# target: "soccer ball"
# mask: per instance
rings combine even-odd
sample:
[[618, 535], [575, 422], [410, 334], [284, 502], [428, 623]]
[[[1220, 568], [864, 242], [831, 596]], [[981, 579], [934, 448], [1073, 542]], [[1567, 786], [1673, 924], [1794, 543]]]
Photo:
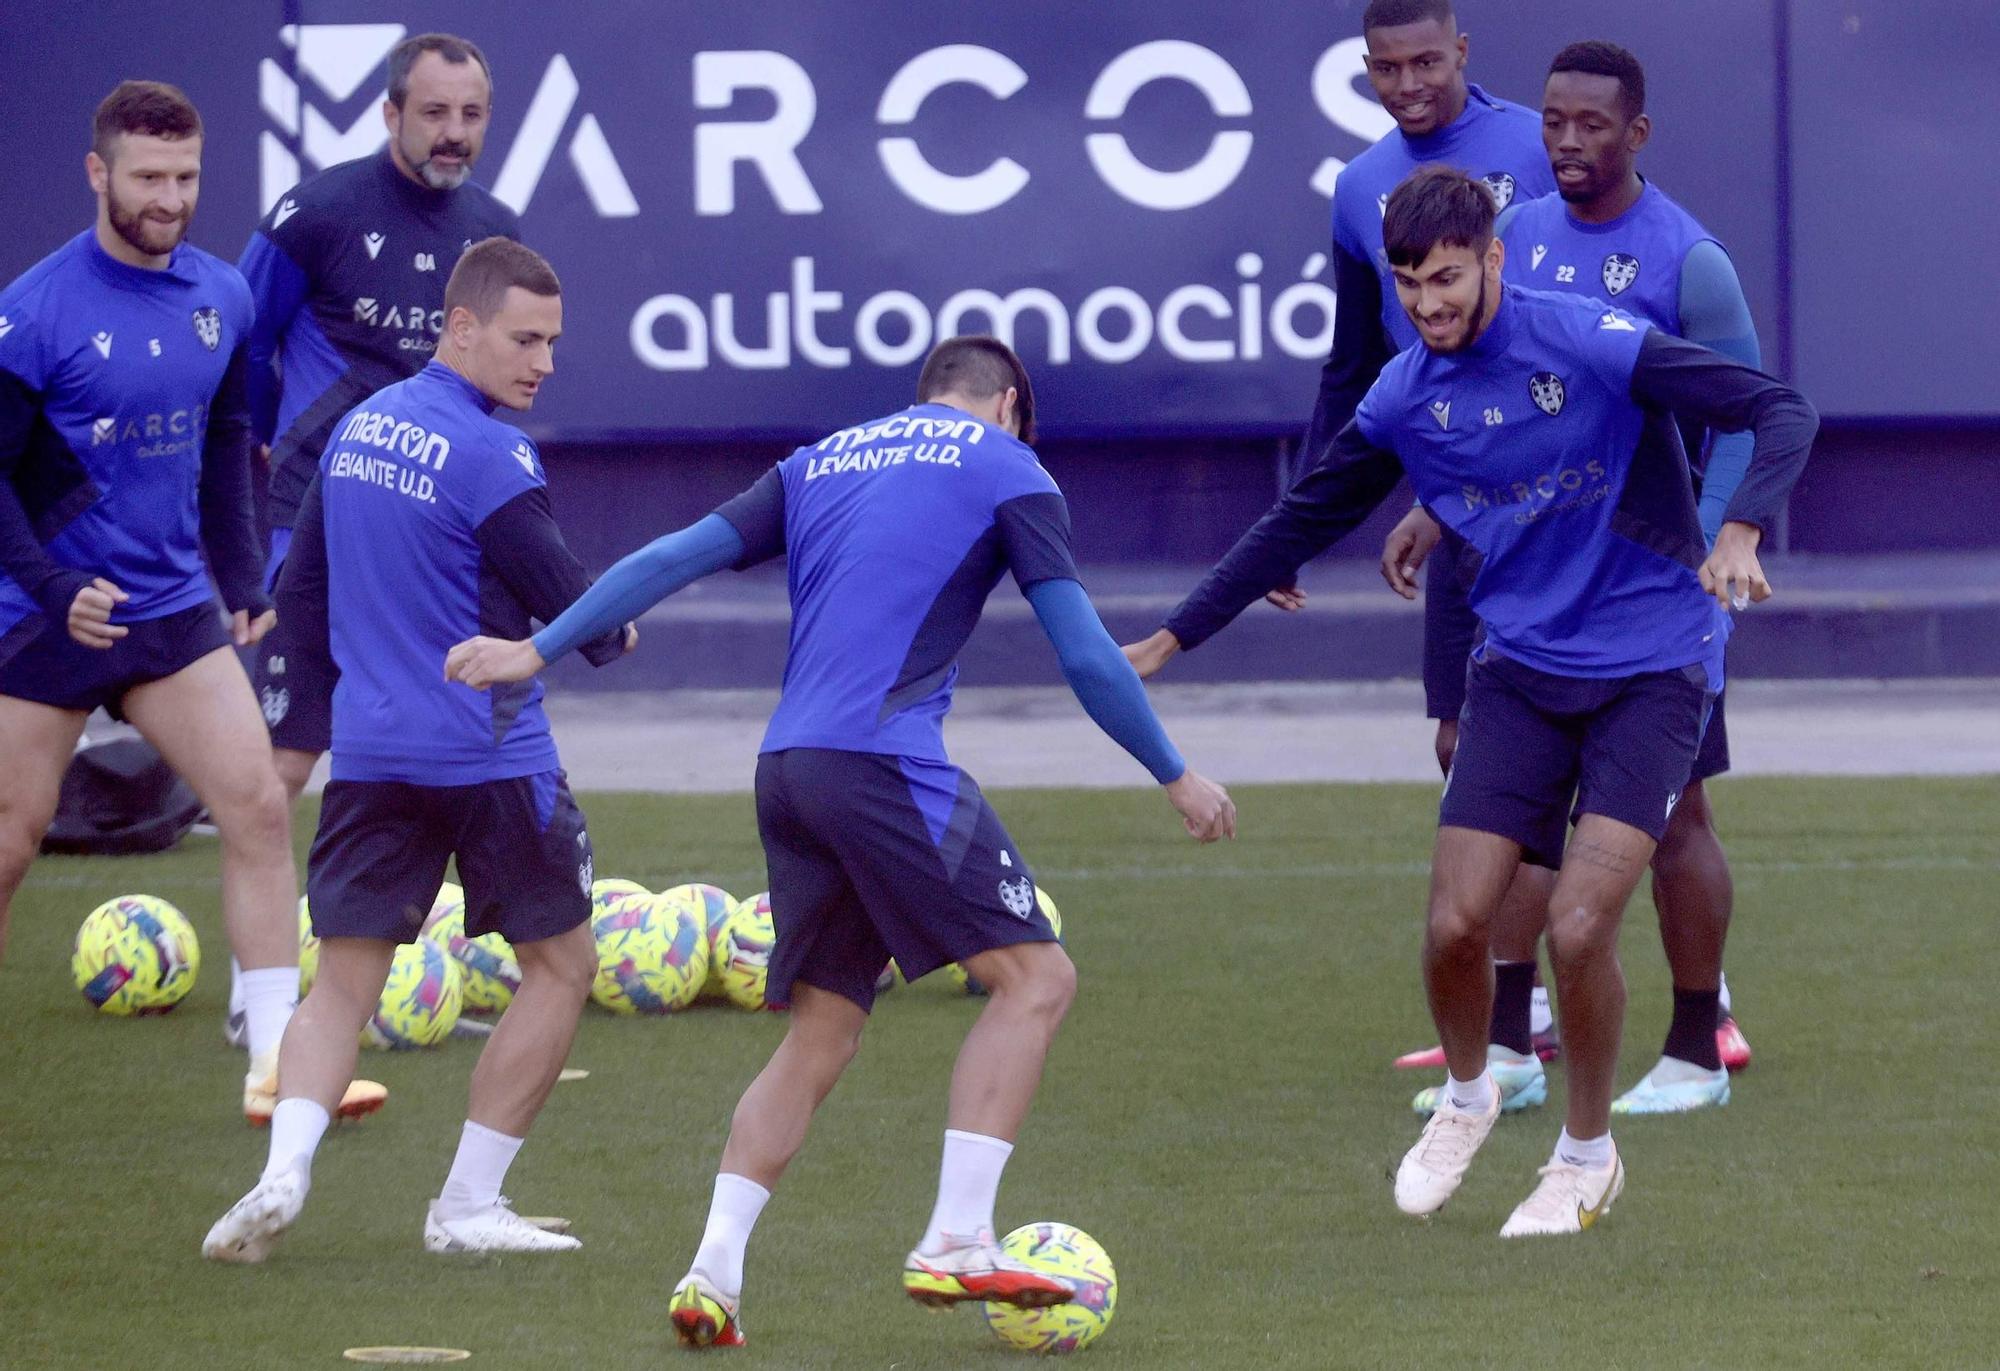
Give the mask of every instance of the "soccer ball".
[[299, 938], [299, 993], [301, 1000], [309, 992], [316, 977], [320, 940], [314, 933], [307, 898], [301, 895], [298, 906]]
[[709, 952], [703, 908], [698, 899], [680, 890], [656, 895], [642, 893], [625, 897], [593, 918], [592, 929], [597, 944], [598, 967], [591, 998], [600, 1005], [620, 1014], [662, 1014], [684, 1009], [694, 1001], [708, 974]]
[[[952, 963], [942, 969], [950, 982], [967, 995], [982, 996], [988, 993], [987, 988], [968, 972], [962, 964]], [[1036, 894], [1039, 909], [1049, 923], [1058, 940], [1063, 936], [1063, 925], [1060, 911], [1046, 892], [1037, 885]]]
[[697, 998], [705, 1000], [720, 1000], [727, 999], [717, 978], [721, 962], [716, 953], [722, 930], [737, 902], [728, 892], [712, 884], [696, 882], [675, 887], [669, 893], [686, 894], [699, 902], [703, 911], [705, 936], [710, 952], [707, 975]]
[[605, 878], [593, 881], [590, 892], [594, 916], [607, 910], [628, 896], [650, 894], [649, 890], [638, 882], [617, 878]]
[[443, 1041], [458, 1021], [462, 1005], [461, 974], [457, 963], [432, 939], [422, 937], [398, 947], [376, 1011], [361, 1032], [362, 1045], [382, 1050], [400, 1050], [433, 1046]]
[[160, 1014], [170, 1011], [193, 988], [200, 965], [199, 944], [192, 926], [173, 904], [149, 895], [127, 895], [108, 901], [90, 912], [76, 934], [71, 966], [75, 985], [98, 1011], [121, 1016]]
[[512, 948], [497, 930], [472, 939], [465, 933], [463, 901], [461, 897], [437, 906], [423, 928], [423, 935], [440, 945], [459, 965], [463, 1011], [481, 1014], [504, 1012], [521, 985], [521, 969]]
[[732, 912], [717, 943], [718, 968], [716, 976], [726, 997], [740, 1008], [755, 1010], [766, 1008], [765, 996], [769, 960], [775, 943], [775, 934], [768, 893], [760, 893], [739, 901]]
[[1112, 1261], [1101, 1245], [1083, 1231], [1061, 1222], [1041, 1221], [1017, 1227], [1000, 1242], [1004, 1252], [1034, 1269], [1068, 1282], [1076, 1293], [1071, 1303], [1034, 1310], [990, 1302], [982, 1304], [982, 1315], [988, 1327], [1005, 1342], [1019, 1350], [1043, 1353], [1066, 1353], [1081, 1350], [1099, 1337], [1112, 1320], [1117, 1298], [1117, 1278]]
[[444, 881], [431, 904], [430, 917], [435, 918], [447, 907], [454, 904], [462, 905], [464, 900], [464, 890], [457, 884], [450, 881]]

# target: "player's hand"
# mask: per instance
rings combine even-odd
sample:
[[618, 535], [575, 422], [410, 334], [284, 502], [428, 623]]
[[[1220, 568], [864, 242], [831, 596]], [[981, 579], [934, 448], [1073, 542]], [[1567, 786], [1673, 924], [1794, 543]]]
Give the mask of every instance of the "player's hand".
[[1283, 587], [1267, 592], [1264, 598], [1269, 603], [1286, 612], [1297, 612], [1303, 608], [1307, 599], [1307, 594], [1301, 587], [1293, 586]]
[[[481, 636], [461, 642], [449, 650], [445, 664], [445, 679], [462, 683], [476, 690], [485, 690], [496, 684], [519, 682], [529, 678], [546, 665], [531, 639], [504, 640]], [[636, 630], [630, 636], [636, 640]]]
[[1124, 645], [1121, 650], [1142, 679], [1150, 677], [1159, 671], [1182, 648], [1178, 638], [1169, 630], [1162, 628], [1147, 638], [1138, 642]]
[[252, 620], [247, 610], [235, 610], [231, 617], [231, 633], [234, 644], [238, 647], [247, 647], [257, 644], [277, 623], [276, 609], [267, 609]]
[[1762, 602], [1772, 595], [1772, 589], [1762, 571], [1757, 552], [1761, 539], [1761, 528], [1752, 524], [1732, 521], [1724, 524], [1708, 557], [1699, 570], [1700, 584], [1726, 609], [1743, 609], [1753, 602]]
[[627, 656], [634, 651], [639, 640], [639, 630], [635, 622], [627, 622], [622, 631], [622, 653]]
[[1235, 838], [1236, 809], [1225, 788], [1187, 768], [1180, 777], [1165, 787], [1167, 797], [1181, 816], [1188, 834], [1199, 842], [1206, 843], [1222, 838]]
[[67, 618], [67, 628], [72, 638], [83, 646], [99, 649], [108, 649], [129, 633], [127, 627], [110, 623], [110, 617], [115, 606], [129, 599], [128, 594], [106, 579], [99, 577], [78, 592], [72, 602]]
[[1449, 778], [1459, 736], [1459, 721], [1455, 718], [1439, 720], [1435, 738], [1435, 752], [1442, 773]]
[[1393, 528], [1385, 540], [1381, 557], [1380, 570], [1389, 587], [1406, 600], [1416, 600], [1418, 592], [1416, 574], [1441, 539], [1441, 526], [1420, 506], [1416, 506]]

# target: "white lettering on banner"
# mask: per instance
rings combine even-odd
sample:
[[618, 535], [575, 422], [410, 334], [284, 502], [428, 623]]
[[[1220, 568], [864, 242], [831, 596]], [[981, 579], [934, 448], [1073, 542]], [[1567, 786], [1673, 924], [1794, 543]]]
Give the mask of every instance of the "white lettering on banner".
[[726, 110], [741, 90], [767, 91], [775, 100], [775, 111], [764, 121], [700, 122], [694, 132], [695, 212], [703, 216], [732, 214], [735, 210], [735, 169], [738, 162], [749, 162], [760, 175], [781, 212], [789, 214], [819, 213], [823, 207], [795, 152], [812, 127], [816, 112], [816, 91], [806, 70], [785, 54], [767, 51], [697, 52], [693, 65], [694, 101], [697, 109]]
[[[1215, 198], [1228, 188], [1247, 164], [1254, 140], [1250, 131], [1236, 130], [1216, 133], [1205, 153], [1191, 166], [1175, 172], [1164, 172], [1140, 162], [1121, 133], [1092, 133], [1084, 138], [1087, 153], [1102, 178], [1118, 195], [1145, 208], [1169, 211], [1192, 208]], [[1111, 61], [1092, 85], [1084, 107], [1087, 119], [1112, 120], [1122, 116], [1132, 96], [1143, 86], [1162, 79], [1178, 79], [1196, 87], [1220, 117], [1246, 117], [1253, 112], [1249, 93], [1235, 69], [1210, 49], [1183, 40], [1160, 40], [1135, 46]]]
[[[1073, 360], [1072, 344], [1093, 362], [1116, 365], [1134, 362], [1156, 343], [1178, 361], [1211, 364], [1261, 360], [1267, 338], [1283, 355], [1302, 360], [1323, 360], [1332, 342], [1335, 296], [1323, 277], [1329, 263], [1324, 253], [1313, 253], [1298, 279], [1264, 303], [1261, 256], [1244, 251], [1233, 262], [1239, 278], [1235, 298], [1212, 284], [1193, 282], [1166, 291], [1157, 308], [1130, 286], [1109, 285], [1090, 292], [1071, 310], [1059, 296], [1035, 286], [1002, 294], [981, 286], [955, 290], [933, 313], [920, 297], [903, 289], [887, 289], [861, 301], [853, 314], [851, 347], [824, 342], [817, 320], [842, 314], [845, 293], [818, 289], [814, 258], [793, 258], [789, 311], [784, 291], [764, 296], [766, 336], [760, 345], [746, 346], [738, 336], [736, 296], [715, 294], [707, 311], [688, 295], [657, 293], [636, 308], [628, 334], [635, 357], [650, 369], [669, 372], [706, 370], [711, 364], [711, 346], [722, 364], [743, 369], [788, 367], [791, 347], [809, 365], [836, 370], [853, 364], [854, 353], [877, 367], [900, 367], [917, 360], [936, 338], [950, 337], [981, 324], [996, 337], [1020, 349], [1018, 322], [1026, 315], [1039, 319], [1045, 339], [1037, 360], [1060, 366]], [[670, 321], [679, 341], [661, 336]]]
[[[696, 111], [722, 111], [769, 97], [772, 112], [764, 119], [697, 118], [693, 128], [692, 206], [699, 216], [725, 216], [739, 212], [737, 192], [739, 170], [746, 164], [782, 215], [819, 214], [825, 207], [798, 154], [815, 127], [818, 93], [812, 75], [792, 56], [773, 50], [696, 51], [692, 59], [692, 102]], [[296, 53], [291, 66], [267, 57], [257, 67], [259, 104], [272, 125], [259, 135], [260, 211], [268, 211], [306, 172], [372, 153], [386, 145], [386, 128], [372, 104], [342, 129], [314, 101], [316, 92], [338, 106], [381, 70], [390, 50], [406, 31], [401, 24], [285, 25], [279, 38]], [[980, 171], [963, 174], [940, 171], [907, 131], [930, 96], [951, 85], [971, 85], [999, 101], [1011, 100], [1032, 78], [1015, 59], [989, 46], [959, 42], [919, 51], [890, 76], [876, 105], [877, 154], [891, 184], [914, 205], [939, 214], [975, 216], [1014, 200], [1032, 179], [1029, 167], [999, 153]], [[582, 106], [582, 79], [564, 52], [550, 56], [494, 183], [495, 195], [520, 213], [529, 207], [566, 130], [568, 158], [594, 211], [602, 218], [636, 217], [641, 209], [600, 120]], [[1090, 85], [1081, 114], [1092, 125], [1118, 120], [1144, 86], [1169, 79], [1193, 87], [1219, 119], [1244, 119], [1254, 114], [1251, 94], [1236, 66], [1211, 48], [1177, 38], [1138, 43], [1111, 58]], [[1167, 171], [1140, 160], [1122, 133], [1101, 127], [1082, 136], [1088, 159], [1108, 188], [1132, 204], [1159, 211], [1186, 210], [1218, 198], [1236, 182], [1252, 155], [1254, 134], [1244, 127], [1218, 130], [1192, 165]], [[1365, 41], [1353, 36], [1325, 49], [1311, 71], [1311, 98], [1329, 123], [1364, 145], [1393, 129], [1393, 118], [1363, 90]], [[1309, 178], [1312, 189], [1329, 198], [1344, 161], [1328, 155]], [[814, 357], [794, 319], [799, 353], [818, 365], [846, 365]]]
[[[1315, 65], [1312, 76], [1312, 88], [1315, 101], [1323, 115], [1338, 128], [1371, 146], [1395, 127], [1394, 117], [1377, 101], [1361, 94], [1355, 83], [1365, 77], [1366, 42], [1363, 36], [1355, 36], [1330, 46]], [[1347, 163], [1331, 155], [1323, 160], [1309, 182], [1312, 189], [1330, 200], [1338, 176]]]

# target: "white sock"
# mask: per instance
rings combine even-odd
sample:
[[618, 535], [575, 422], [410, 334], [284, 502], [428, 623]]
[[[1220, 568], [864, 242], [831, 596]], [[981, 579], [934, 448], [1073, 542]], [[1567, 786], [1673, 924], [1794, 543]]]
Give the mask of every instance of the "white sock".
[[1542, 985], [1537, 985], [1532, 989], [1530, 1009], [1530, 1026], [1532, 1034], [1542, 1034], [1548, 1032], [1554, 1024], [1547, 987]]
[[1000, 1180], [1014, 1145], [993, 1137], [948, 1128], [945, 1132], [938, 1193], [931, 1220], [918, 1250], [935, 1254], [993, 1228], [993, 1211]]
[[248, 1050], [253, 1061], [277, 1049], [296, 1004], [299, 979], [298, 967], [294, 965], [245, 970], [240, 975], [244, 1011], [247, 1017]]
[[1470, 1082], [1461, 1081], [1448, 1071], [1446, 1087], [1447, 1097], [1455, 1110], [1481, 1112], [1490, 1107], [1497, 1087], [1489, 1071], [1482, 1071], [1480, 1075]]
[[717, 1173], [707, 1225], [691, 1269], [702, 1274], [725, 1295], [732, 1299], [740, 1297], [744, 1258], [751, 1232], [772, 1192], [748, 1178], [730, 1173]]
[[1719, 975], [1719, 1003], [1722, 1013], [1726, 1016], [1731, 1013], [1731, 998], [1730, 993], [1725, 975]]
[[297, 1169], [309, 1183], [313, 1156], [331, 1120], [328, 1112], [315, 1101], [300, 1097], [280, 1099], [273, 1112], [270, 1123], [270, 1143], [266, 1166], [260, 1179], [269, 1179], [287, 1169]]
[[1577, 1140], [1565, 1128], [1560, 1135], [1553, 1158], [1562, 1163], [1594, 1169], [1601, 1169], [1611, 1164], [1615, 1154], [1611, 1137], [1608, 1132], [1590, 1140]]
[[228, 1013], [232, 1017], [243, 1010], [243, 995], [241, 983], [242, 968], [239, 962], [233, 955], [230, 960], [230, 989], [228, 1005]]
[[447, 1179], [435, 1206], [440, 1219], [464, 1218], [487, 1210], [498, 1202], [505, 1174], [525, 1141], [467, 1120], [463, 1126], [460, 1144]]

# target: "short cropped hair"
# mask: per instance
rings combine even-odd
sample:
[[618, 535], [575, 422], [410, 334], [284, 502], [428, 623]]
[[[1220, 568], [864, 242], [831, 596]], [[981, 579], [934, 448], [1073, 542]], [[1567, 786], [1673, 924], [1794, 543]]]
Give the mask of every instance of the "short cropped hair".
[[1362, 23], [1363, 33], [1379, 28], [1396, 27], [1433, 20], [1437, 21], [1456, 31], [1455, 14], [1450, 0], [1371, 0], [1363, 12]]
[[410, 71], [425, 53], [436, 53], [449, 64], [462, 64], [468, 61], [476, 62], [485, 76], [490, 95], [493, 83], [490, 66], [479, 47], [468, 40], [446, 33], [423, 33], [404, 39], [392, 49], [388, 63], [387, 100], [401, 110], [408, 97]]
[[1561, 72], [1573, 72], [1611, 77], [1620, 83], [1625, 114], [1628, 122], [1643, 113], [1645, 108], [1645, 79], [1643, 67], [1632, 53], [1616, 44], [1600, 40], [1587, 40], [1570, 44], [1558, 53], [1550, 65], [1549, 76]]
[[145, 80], [127, 80], [120, 83], [99, 104], [94, 114], [92, 147], [99, 157], [108, 161], [114, 141], [121, 135], [130, 134], [176, 139], [202, 136], [203, 126], [199, 114], [184, 92], [170, 84]]
[[461, 305], [482, 321], [491, 319], [499, 310], [510, 287], [519, 287], [539, 296], [552, 297], [561, 295], [560, 283], [550, 264], [538, 252], [512, 240], [498, 236], [485, 239], [464, 250], [445, 287], [444, 308], [446, 315]]
[[1010, 387], [1016, 390], [1020, 440], [1032, 444], [1035, 434], [1034, 396], [1027, 371], [1013, 350], [998, 338], [982, 335], [964, 335], [942, 341], [932, 350], [924, 365], [918, 381], [918, 403], [924, 403], [941, 396], [957, 393], [980, 401], [1002, 393]]
[[1482, 254], [1493, 237], [1496, 216], [1492, 196], [1482, 184], [1456, 168], [1433, 164], [1420, 167], [1391, 192], [1385, 207], [1383, 233], [1387, 258], [1392, 265], [1410, 268], [1418, 266], [1439, 246], [1465, 247]]

